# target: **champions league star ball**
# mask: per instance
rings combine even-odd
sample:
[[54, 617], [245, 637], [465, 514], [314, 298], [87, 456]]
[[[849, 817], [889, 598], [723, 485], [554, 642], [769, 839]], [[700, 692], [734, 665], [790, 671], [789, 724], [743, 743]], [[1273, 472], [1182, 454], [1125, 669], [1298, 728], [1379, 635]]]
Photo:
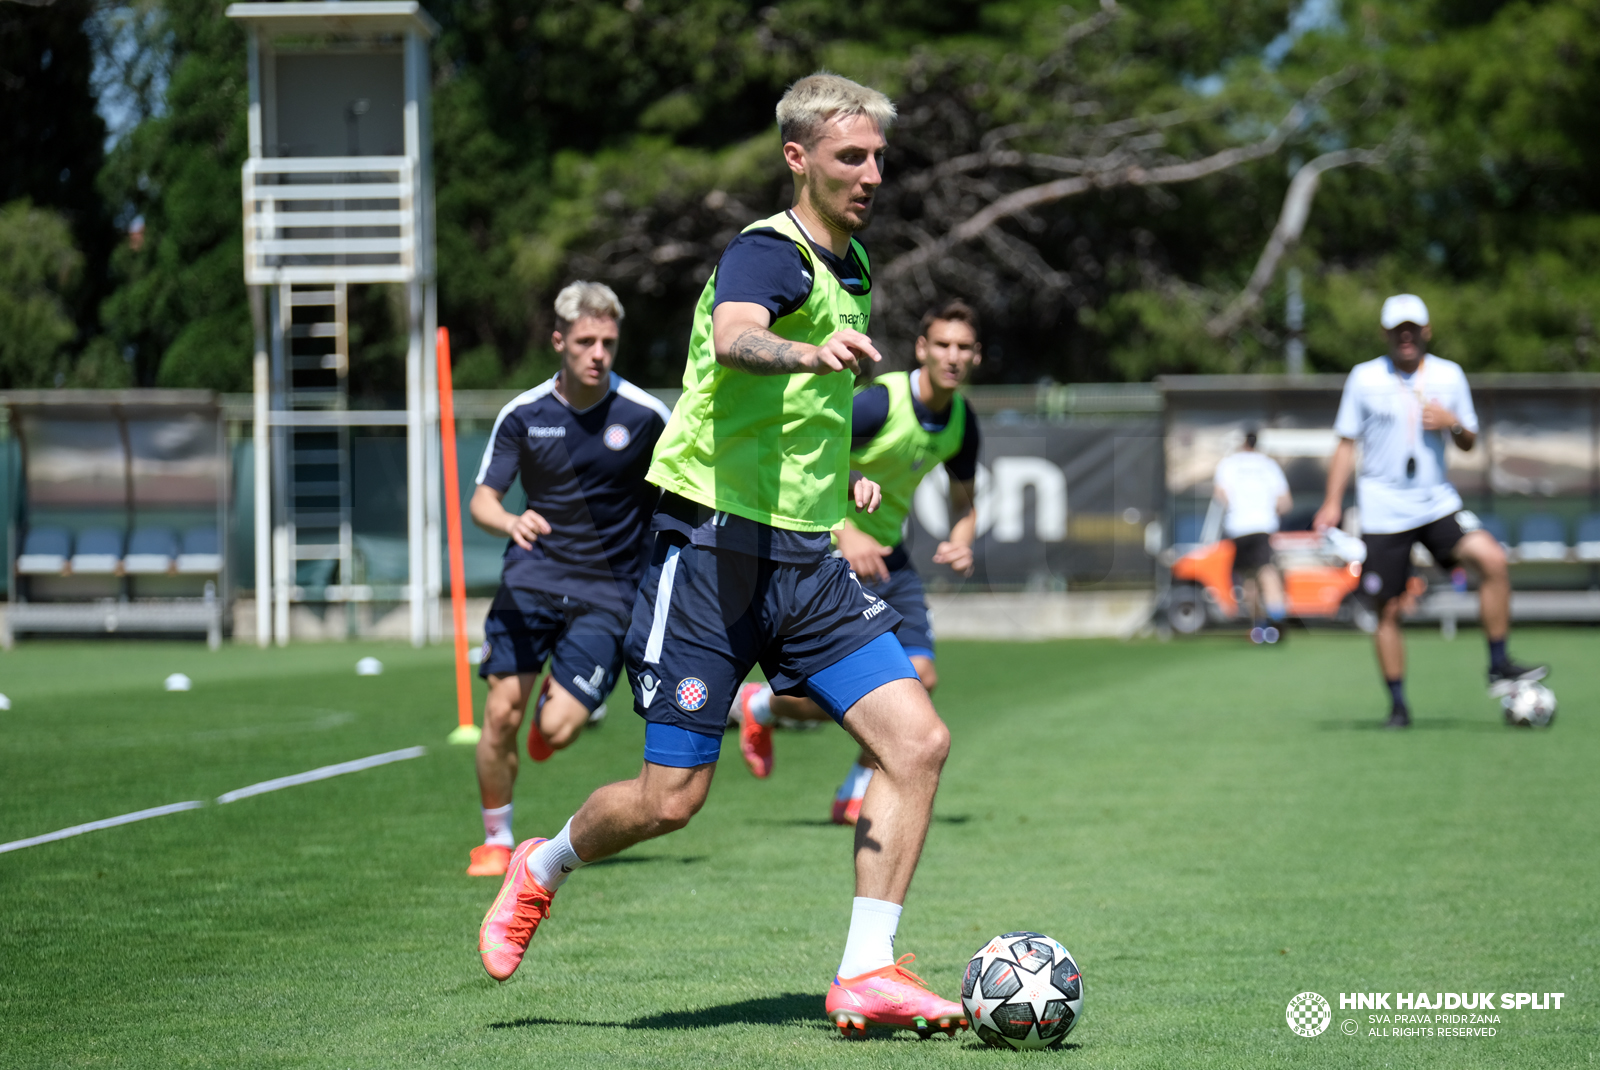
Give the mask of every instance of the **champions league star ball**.
[[1067, 949], [1051, 938], [1040, 933], [1024, 931], [1003, 934], [990, 941], [970, 960], [962, 981], [962, 1001], [972, 1029], [989, 1046], [1016, 1049], [1044, 1049], [1059, 1045], [1075, 1026], [1082, 1012], [1083, 988], [1079, 968]]
[[1501, 699], [1507, 724], [1518, 727], [1547, 727], [1552, 721], [1557, 708], [1557, 700], [1550, 689], [1535, 681], [1520, 681]]

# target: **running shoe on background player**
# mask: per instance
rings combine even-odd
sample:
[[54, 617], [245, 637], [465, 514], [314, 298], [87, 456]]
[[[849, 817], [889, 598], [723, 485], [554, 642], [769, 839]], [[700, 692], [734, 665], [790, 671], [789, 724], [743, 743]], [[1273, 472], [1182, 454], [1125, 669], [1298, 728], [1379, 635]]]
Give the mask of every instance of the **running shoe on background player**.
[[741, 754], [751, 773], [758, 778], [770, 777], [774, 761], [771, 725], [759, 722], [750, 709], [750, 701], [760, 695], [768, 685], [757, 683], [745, 683], [739, 690], [734, 705], [740, 725]]
[[512, 848], [497, 844], [483, 844], [472, 849], [466, 874], [473, 876], [500, 876], [506, 873], [512, 852]]

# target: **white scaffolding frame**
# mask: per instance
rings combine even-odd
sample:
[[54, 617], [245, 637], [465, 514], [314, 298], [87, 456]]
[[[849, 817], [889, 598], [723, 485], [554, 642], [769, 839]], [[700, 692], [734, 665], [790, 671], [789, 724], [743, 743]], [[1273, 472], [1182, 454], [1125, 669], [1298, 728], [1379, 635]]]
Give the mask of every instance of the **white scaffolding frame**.
[[[297, 562], [313, 550], [297, 551], [284, 475], [290, 460], [284, 436], [293, 429], [399, 425], [407, 428], [407, 513], [409, 633], [415, 647], [440, 636], [438, 605], [441, 590], [438, 414], [434, 362], [436, 311], [432, 178], [429, 43], [440, 29], [415, 0], [274, 1], [231, 4], [226, 13], [246, 26], [249, 37], [249, 158], [242, 169], [244, 268], [255, 326], [254, 391], [256, 630], [259, 644], [288, 643]], [[296, 407], [283, 386], [292, 286], [391, 283], [404, 285], [407, 305], [406, 409], [358, 412], [341, 406]], [[404, 74], [403, 155], [284, 156], [266, 128], [275, 127], [276, 47], [285, 38], [297, 40], [297, 52], [402, 52]], [[324, 601], [369, 601], [372, 591], [344, 576], [321, 592]], [[349, 561], [347, 529], [341, 537], [341, 561]]]

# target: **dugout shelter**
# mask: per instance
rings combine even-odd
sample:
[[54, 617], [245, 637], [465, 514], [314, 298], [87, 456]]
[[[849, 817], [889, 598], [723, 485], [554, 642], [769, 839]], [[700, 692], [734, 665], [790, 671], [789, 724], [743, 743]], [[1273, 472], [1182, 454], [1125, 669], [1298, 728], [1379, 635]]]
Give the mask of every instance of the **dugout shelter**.
[[[354, 540], [351, 431], [356, 428], [405, 428], [407, 579], [399, 594], [408, 605], [412, 645], [422, 646], [439, 627], [440, 462], [434, 341], [436, 321], [429, 45], [440, 28], [417, 2], [394, 0], [233, 3], [225, 12], [248, 31], [249, 155], [242, 169], [244, 265], [255, 329], [254, 383], [256, 633], [260, 644], [289, 641], [291, 601], [349, 605], [373, 600], [376, 592], [358, 578]], [[350, 394], [349, 288], [364, 285], [394, 285], [403, 296], [407, 337], [405, 408], [352, 409]]]
[[207, 391], [17, 391], [0, 397], [19, 458], [8, 474], [7, 605], [5, 643], [18, 633], [93, 634], [201, 633], [219, 647], [232, 593], [228, 549], [229, 459], [218, 396]]

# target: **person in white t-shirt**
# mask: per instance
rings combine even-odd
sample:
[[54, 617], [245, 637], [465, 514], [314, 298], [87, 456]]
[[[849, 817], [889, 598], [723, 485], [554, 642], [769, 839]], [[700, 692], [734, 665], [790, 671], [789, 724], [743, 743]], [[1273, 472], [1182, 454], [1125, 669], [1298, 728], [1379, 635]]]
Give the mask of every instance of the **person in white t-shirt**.
[[1347, 378], [1334, 428], [1340, 439], [1330, 463], [1325, 499], [1313, 523], [1319, 531], [1338, 525], [1358, 443], [1362, 455], [1356, 489], [1362, 533], [1367, 550], [1361, 589], [1374, 603], [1380, 617], [1375, 639], [1378, 661], [1392, 701], [1387, 727], [1406, 728], [1411, 721], [1403, 690], [1405, 653], [1400, 621], [1404, 593], [1411, 574], [1411, 546], [1420, 542], [1443, 568], [1462, 563], [1478, 572], [1481, 619], [1489, 647], [1491, 693], [1515, 681], [1541, 679], [1549, 672], [1546, 666], [1522, 666], [1511, 661], [1505, 649], [1509, 625], [1510, 582], [1505, 553], [1496, 539], [1486, 532], [1445, 477], [1445, 435], [1464, 451], [1472, 450], [1479, 428], [1466, 378], [1458, 364], [1425, 352], [1431, 333], [1428, 310], [1420, 297], [1403, 293], [1386, 299], [1380, 317], [1389, 345], [1389, 354], [1355, 366]]
[[1275, 461], [1257, 451], [1258, 433], [1247, 431], [1242, 449], [1220, 460], [1213, 478], [1214, 496], [1225, 508], [1222, 533], [1235, 543], [1234, 574], [1241, 579], [1253, 624], [1250, 633], [1251, 642], [1273, 644], [1279, 641], [1285, 614], [1284, 585], [1273, 559], [1269, 536], [1279, 530], [1279, 517], [1290, 509], [1292, 502], [1284, 472]]

